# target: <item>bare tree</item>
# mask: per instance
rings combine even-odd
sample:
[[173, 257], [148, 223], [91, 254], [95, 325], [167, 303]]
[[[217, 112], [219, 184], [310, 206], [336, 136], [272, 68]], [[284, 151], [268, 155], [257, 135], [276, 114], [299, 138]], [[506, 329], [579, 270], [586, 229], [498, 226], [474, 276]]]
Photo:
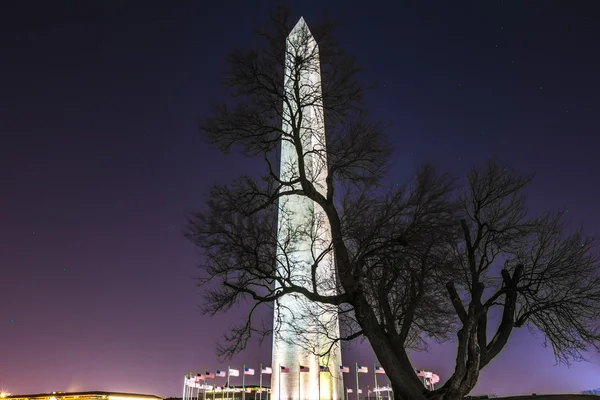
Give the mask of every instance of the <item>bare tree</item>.
[[[286, 48], [286, 38], [294, 23], [287, 11], [279, 8], [267, 30], [258, 30], [263, 45], [252, 51], [233, 51], [224, 85], [231, 90], [232, 101], [218, 107], [200, 128], [208, 140], [224, 152], [237, 148], [247, 155], [265, 160], [260, 176], [243, 176], [228, 185], [216, 185], [211, 192], [206, 211], [190, 216], [187, 235], [201, 250], [206, 313], [216, 314], [247, 301], [251, 309], [241, 325], [231, 330], [218, 352], [228, 357], [244, 349], [252, 335], [262, 337], [273, 333], [273, 327], [254, 318], [260, 307], [281, 307], [283, 298], [296, 297], [308, 304], [298, 317], [303, 323], [275, 320], [276, 331], [327, 335], [330, 311], [339, 310], [342, 334], [327, 338], [332, 346], [343, 340], [366, 337], [390, 379], [396, 399], [461, 398], [473, 388], [481, 370], [505, 347], [513, 328], [530, 324], [546, 335], [560, 361], [575, 358], [598, 338], [591, 323], [598, 313], [597, 259], [591, 255], [591, 243], [580, 231], [567, 235], [559, 216], [529, 217], [521, 193], [530, 180], [494, 164], [469, 172], [467, 189], [458, 197], [455, 180], [425, 165], [404, 187], [387, 190], [384, 185], [390, 151], [380, 124], [371, 122], [361, 99], [366, 88], [358, 81], [356, 63], [336, 46], [332, 34], [334, 25], [327, 21], [311, 30], [319, 45], [318, 51], [307, 51], [308, 32], [296, 38], [291, 50]], [[444, 341], [455, 334], [459, 337], [455, 370], [449, 380], [438, 390], [426, 391], [411, 365], [407, 350], [426, 348], [426, 340]], [[278, 216], [288, 212], [286, 202], [300, 199], [311, 205], [311, 218], [291, 224], [278, 224]], [[315, 133], [313, 106], [323, 106], [327, 147], [323, 141], [306, 149], [307, 136]], [[311, 261], [308, 274], [300, 273], [296, 263], [297, 243], [310, 241]], [[493, 308], [501, 308], [502, 322], [491, 340], [487, 336], [487, 317]], [[321, 62], [322, 89], [305, 84], [301, 77], [314, 72], [316, 58]], [[278, 157], [280, 145], [294, 150], [298, 158], [282, 163]], [[318, 279], [321, 270], [333, 265], [336, 278], [325, 282]], [[331, 230], [331, 241], [325, 242], [317, 232], [325, 225]], [[326, 356], [327, 349], [311, 348], [308, 340], [305, 349]], [[290, 74], [284, 74], [283, 63], [291, 63]]]
[[[582, 359], [584, 353], [590, 346], [598, 349], [599, 332], [597, 322], [600, 315], [600, 272], [598, 258], [592, 251], [594, 239], [585, 237], [581, 229], [569, 232], [562, 212], [531, 217], [522, 194], [531, 179], [492, 161], [485, 168], [472, 169], [468, 175], [468, 187], [461, 199], [463, 217], [460, 221], [462, 236], [456, 247], [456, 257], [462, 272], [462, 279], [450, 280], [447, 285], [447, 292], [453, 304], [461, 326], [457, 333], [458, 349], [454, 373], [443, 386], [429, 395], [434, 398], [459, 399], [469, 393], [476, 384], [480, 371], [496, 357], [507, 344], [513, 329], [525, 326], [544, 335], [546, 343], [550, 344], [559, 363]], [[500, 309], [501, 321], [492, 338], [488, 337], [488, 318], [493, 309]]]
[[[188, 235], [203, 251], [203, 263], [206, 313], [222, 312], [248, 299], [252, 305], [247, 321], [233, 329], [220, 349], [222, 355], [232, 355], [244, 348], [253, 334], [269, 334], [271, 329], [256, 324], [253, 317], [258, 307], [280, 303], [284, 296], [295, 296], [318, 305], [301, 317], [305, 321], [313, 316], [313, 323], [305, 324], [275, 321], [278, 333], [300, 329], [326, 331], [327, 320], [318, 318], [322, 310], [341, 309], [343, 336], [330, 338], [332, 343], [364, 336], [369, 340], [389, 376], [398, 398], [423, 398], [423, 388], [408, 359], [407, 348], [423, 348], [425, 336], [443, 340], [451, 331], [453, 316], [450, 303], [434, 289], [447, 281], [452, 274], [444, 267], [453, 251], [452, 238], [456, 236], [455, 219], [456, 203], [448, 200], [455, 188], [453, 178], [436, 173], [431, 167], [422, 168], [406, 186], [392, 190], [381, 187], [390, 151], [379, 123], [371, 123], [361, 100], [365, 89], [357, 79], [358, 67], [335, 44], [332, 35], [333, 24], [326, 22], [313, 28], [313, 33], [319, 45], [317, 52], [307, 51], [308, 32], [298, 38], [291, 50], [286, 49], [286, 37], [293, 25], [288, 13], [280, 9], [273, 18], [270, 31], [259, 30], [264, 46], [255, 51], [235, 51], [228, 59], [230, 67], [225, 82], [235, 96], [230, 104], [219, 106], [201, 127], [209, 141], [225, 152], [238, 146], [244, 153], [264, 159], [264, 174], [259, 178], [244, 176], [229, 185], [215, 186], [211, 193], [207, 211], [190, 217]], [[298, 197], [309, 199], [320, 218], [277, 227], [277, 214], [285, 213], [285, 201], [295, 201]], [[305, 140], [313, 125], [311, 109], [315, 104], [324, 106], [327, 146], [315, 146], [306, 151]], [[310, 275], [299, 275], [294, 262], [297, 239], [308, 237], [312, 241], [313, 262]], [[316, 278], [323, 259], [332, 257], [337, 278], [332, 282], [323, 282]], [[278, 171], [277, 149], [280, 144], [294, 149], [298, 156], [293, 165], [286, 164]], [[312, 72], [316, 57], [320, 58], [322, 88], [308, 87], [301, 77]], [[313, 224], [328, 224], [332, 239], [329, 243], [320, 243]], [[292, 62], [289, 76], [284, 75], [284, 62]], [[317, 177], [324, 173], [326, 187], [320, 187]]]

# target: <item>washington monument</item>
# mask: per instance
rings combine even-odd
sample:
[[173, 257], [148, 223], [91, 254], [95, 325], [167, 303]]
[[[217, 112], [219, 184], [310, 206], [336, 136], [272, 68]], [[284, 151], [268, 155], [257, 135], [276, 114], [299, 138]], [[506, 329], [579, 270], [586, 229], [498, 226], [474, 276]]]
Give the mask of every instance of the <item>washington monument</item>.
[[[344, 385], [340, 371], [341, 353], [339, 343], [334, 339], [339, 337], [338, 308], [311, 302], [301, 295], [287, 294], [275, 303], [271, 392], [271, 400], [340, 400], [344, 398]], [[293, 182], [303, 174], [321, 194], [326, 195], [327, 162], [319, 51], [318, 46], [302, 17], [286, 39], [286, 53], [284, 69], [284, 97], [281, 148], [280, 181]], [[296, 284], [323, 295], [337, 294], [336, 276], [332, 251], [330, 226], [323, 211], [316, 203], [302, 195], [287, 195], [280, 198], [278, 220], [278, 275], [289, 278]], [[295, 184], [287, 190], [301, 190], [300, 184]]]

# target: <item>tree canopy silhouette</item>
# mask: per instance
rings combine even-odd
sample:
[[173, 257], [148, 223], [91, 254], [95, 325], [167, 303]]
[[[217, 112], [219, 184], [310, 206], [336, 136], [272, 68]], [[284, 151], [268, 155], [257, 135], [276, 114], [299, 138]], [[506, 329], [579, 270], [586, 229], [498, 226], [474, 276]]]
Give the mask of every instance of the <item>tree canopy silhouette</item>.
[[[426, 164], [404, 185], [389, 190], [385, 182], [391, 153], [381, 124], [372, 121], [362, 100], [366, 87], [361, 84], [354, 60], [338, 47], [333, 36], [335, 25], [327, 20], [311, 29], [319, 46], [316, 52], [301, 52], [309, 32], [289, 51], [285, 39], [295, 23], [288, 10], [279, 8], [266, 28], [257, 31], [261, 44], [255, 49], [230, 53], [224, 84], [233, 96], [228, 103], [218, 106], [200, 127], [207, 140], [223, 152], [236, 149], [264, 161], [260, 176], [247, 174], [227, 185], [213, 186], [206, 210], [190, 216], [186, 235], [202, 250], [201, 263], [205, 298], [204, 311], [211, 314], [225, 312], [243, 300], [251, 303], [251, 309], [243, 323], [229, 332], [219, 350], [222, 355], [232, 355], [242, 350], [253, 335], [271, 335], [274, 327], [263, 327], [253, 318], [258, 307], [271, 306], [284, 296], [297, 296], [316, 302], [325, 312], [333, 307], [339, 309], [342, 332], [332, 342], [366, 337], [391, 381], [395, 399], [460, 399], [473, 389], [481, 371], [504, 349], [514, 329], [527, 326], [542, 333], [560, 362], [580, 359], [589, 345], [597, 347], [600, 288], [597, 258], [592, 251], [594, 241], [579, 230], [569, 231], [561, 213], [531, 216], [522, 194], [530, 179], [494, 161], [468, 171], [466, 185]], [[457, 335], [456, 369], [443, 386], [429, 392], [416, 375], [407, 352], [426, 349], [428, 340], [445, 341]], [[293, 258], [295, 237], [311, 237], [315, 272], [325, 257], [333, 257], [337, 280], [324, 289], [315, 274], [300, 283], [294, 276]], [[313, 201], [320, 217], [300, 226], [277, 226], [281, 205], [296, 195]], [[326, 145], [306, 151], [303, 143], [313, 126], [308, 108], [321, 104], [325, 114]], [[328, 332], [328, 321], [306, 311], [294, 324], [276, 320], [277, 330]], [[281, 179], [278, 146], [287, 142], [299, 154], [290, 179]], [[315, 56], [321, 63], [322, 88], [300, 87], [302, 74], [310, 73]], [[316, 155], [323, 158], [326, 187], [320, 187], [306, 160]], [[499, 326], [489, 338], [487, 320], [495, 308], [503, 315]], [[332, 241], [322, 244], [313, 224], [329, 224]], [[284, 75], [285, 60], [294, 60], [289, 76]]]

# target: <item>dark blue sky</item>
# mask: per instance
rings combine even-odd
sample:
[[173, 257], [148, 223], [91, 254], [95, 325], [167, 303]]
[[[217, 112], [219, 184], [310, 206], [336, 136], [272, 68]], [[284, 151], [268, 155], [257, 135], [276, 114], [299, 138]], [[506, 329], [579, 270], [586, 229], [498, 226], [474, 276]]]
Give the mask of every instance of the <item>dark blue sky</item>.
[[[95, 389], [148, 392], [166, 396], [178, 394], [184, 372], [226, 365], [217, 363], [212, 345], [239, 315], [233, 314], [212, 319], [199, 315], [200, 292], [193, 284], [198, 260], [195, 249], [181, 236], [185, 212], [201, 209], [210, 184], [226, 181], [256, 164], [236, 156], [224, 157], [201, 142], [196, 123], [208, 113], [210, 105], [225, 95], [219, 84], [226, 53], [235, 46], [249, 47], [254, 27], [271, 11], [272, 1], [229, 1], [216, 4], [183, 1], [6, 1], [0, 13], [0, 337], [0, 386], [14, 393]], [[474, 2], [416, 1], [350, 3], [336, 0], [292, 2], [293, 9], [311, 24], [324, 10], [346, 24], [339, 34], [341, 44], [365, 68], [364, 79], [379, 86], [368, 98], [374, 116], [389, 124], [396, 149], [391, 183], [401, 182], [422, 162], [431, 161], [456, 173], [493, 156], [537, 176], [528, 193], [533, 211], [568, 206], [570, 216], [594, 235], [600, 232], [600, 216], [597, 210], [599, 164], [600, 14], [596, 1], [498, 1]], [[519, 330], [506, 350], [482, 374], [479, 393], [571, 392], [600, 386], [600, 358], [592, 353], [590, 364], [554, 368], [552, 354], [526, 332]], [[447, 377], [453, 362], [453, 343], [415, 357], [415, 364]], [[241, 354], [231, 365], [269, 363], [270, 345]], [[372, 363], [372, 352], [364, 345], [346, 349], [345, 363]]]

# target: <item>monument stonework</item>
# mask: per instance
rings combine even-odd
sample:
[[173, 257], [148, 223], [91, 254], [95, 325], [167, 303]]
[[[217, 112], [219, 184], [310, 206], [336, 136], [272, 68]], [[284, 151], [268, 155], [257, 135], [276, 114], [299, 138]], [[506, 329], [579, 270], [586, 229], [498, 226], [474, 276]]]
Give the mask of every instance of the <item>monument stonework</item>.
[[[339, 337], [338, 309], [311, 302], [301, 295], [285, 295], [275, 304], [271, 388], [271, 400], [344, 400], [344, 386], [341, 372], [341, 350], [338, 342], [333, 339]], [[291, 182], [299, 176], [297, 148], [288, 140], [292, 134], [292, 123], [300, 134], [305, 174], [321, 194], [326, 195], [327, 157], [325, 151], [325, 128], [322, 98], [320, 62], [318, 46], [303, 18], [301, 18], [286, 39], [286, 54], [284, 72], [284, 85], [286, 97], [283, 108], [283, 126], [284, 137], [281, 142], [280, 180]], [[316, 203], [304, 196], [287, 195], [280, 198], [278, 221], [278, 240], [280, 244], [286, 243], [286, 249], [280, 249], [277, 255], [280, 275], [289, 276], [294, 284], [303, 286], [312, 291], [311, 266], [319, 259], [316, 275], [317, 291], [325, 296], [337, 293], [333, 254], [328, 249], [331, 243], [331, 230], [323, 211]], [[332, 346], [331, 351], [325, 356], [316, 355]], [[298, 184], [286, 190], [300, 189]], [[289, 372], [280, 373], [282, 368], [289, 368]], [[305, 366], [304, 372], [300, 372], [300, 366]]]

